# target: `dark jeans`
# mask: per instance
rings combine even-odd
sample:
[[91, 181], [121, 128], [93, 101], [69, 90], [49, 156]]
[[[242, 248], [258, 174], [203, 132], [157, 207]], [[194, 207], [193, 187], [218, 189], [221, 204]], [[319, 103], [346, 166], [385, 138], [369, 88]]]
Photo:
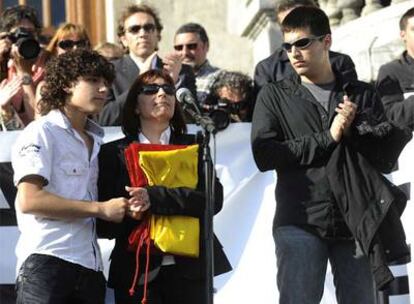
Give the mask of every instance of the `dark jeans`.
[[354, 241], [330, 241], [324, 240], [296, 226], [283, 226], [277, 228], [274, 233], [277, 259], [277, 282], [280, 294], [279, 303], [284, 304], [319, 304], [323, 294], [324, 284], [328, 260], [330, 262], [335, 284], [338, 304], [371, 304], [375, 303], [374, 283], [367, 257], [354, 258]]
[[71, 303], [88, 304], [103, 304], [105, 301], [105, 279], [102, 272], [97, 272], [79, 265], [51, 256], [39, 254], [31, 254], [23, 264], [19, 272], [16, 282], [17, 304], [67, 304]]
[[[168, 266], [162, 266], [158, 274], [154, 280], [148, 283], [147, 292], [147, 304], [202, 304], [206, 303], [204, 289], [205, 285], [205, 281], [201, 280], [196, 280], [182, 277], [174, 264]], [[136, 293], [131, 297], [128, 292], [129, 285], [127, 288], [115, 288], [115, 302], [118, 304], [135, 304], [140, 303], [143, 295], [143, 286], [140, 285], [135, 287]]]

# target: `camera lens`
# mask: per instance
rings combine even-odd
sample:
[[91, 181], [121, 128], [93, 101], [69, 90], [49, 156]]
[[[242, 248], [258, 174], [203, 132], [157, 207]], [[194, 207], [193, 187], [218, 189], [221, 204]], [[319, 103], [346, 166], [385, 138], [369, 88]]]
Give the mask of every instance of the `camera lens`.
[[21, 56], [26, 59], [32, 59], [37, 57], [40, 51], [40, 47], [37, 41], [33, 39], [29, 38], [21, 38], [23, 39], [19, 39], [16, 43], [17, 48], [18, 46], [18, 51]]

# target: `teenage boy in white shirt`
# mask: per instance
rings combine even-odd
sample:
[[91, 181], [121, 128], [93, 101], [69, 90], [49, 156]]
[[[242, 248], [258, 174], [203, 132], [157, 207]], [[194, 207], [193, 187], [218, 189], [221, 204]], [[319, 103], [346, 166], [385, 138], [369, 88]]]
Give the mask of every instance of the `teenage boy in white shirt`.
[[14, 181], [18, 189], [15, 206], [21, 235], [16, 248], [18, 274], [16, 283], [17, 293], [17, 303], [104, 303], [105, 293], [105, 281], [102, 271], [102, 260], [96, 236], [95, 218], [118, 222], [123, 219], [129, 201], [124, 198], [117, 198], [102, 202], [97, 202], [98, 153], [102, 142], [103, 130], [87, 117], [98, 113], [103, 107], [110, 84], [114, 78], [114, 71], [112, 65], [98, 53], [86, 50], [76, 50], [53, 59], [46, 68], [45, 85], [42, 91], [42, 99], [39, 105], [42, 117], [28, 125], [19, 137], [12, 149], [12, 163], [14, 171]]

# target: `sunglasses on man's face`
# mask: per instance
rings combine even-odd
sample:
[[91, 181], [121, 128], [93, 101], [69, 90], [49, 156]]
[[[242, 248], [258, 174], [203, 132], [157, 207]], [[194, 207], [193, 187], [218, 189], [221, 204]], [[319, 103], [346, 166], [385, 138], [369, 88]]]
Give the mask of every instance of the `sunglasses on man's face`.
[[144, 85], [141, 90], [141, 93], [147, 95], [153, 95], [158, 93], [161, 88], [167, 95], [174, 95], [175, 93], [175, 87], [171, 85], [167, 84], [157, 85], [159, 84], [150, 84], [148, 85]]
[[155, 24], [149, 23], [142, 25], [133, 25], [128, 28], [127, 31], [128, 32], [132, 34], [137, 34], [143, 29], [145, 33], [150, 33], [154, 32], [156, 28]]
[[188, 48], [190, 50], [195, 50], [197, 48], [198, 44], [199, 43], [192, 43], [188, 44], [185, 44], [175, 45], [174, 48], [176, 51], [182, 51], [184, 47], [184, 46]]
[[58, 43], [58, 47], [64, 50], [68, 50], [72, 49], [76, 46], [82, 48], [84, 48], [88, 46], [88, 42], [85, 40], [79, 40], [77, 41], [71, 40], [67, 39], [69, 40], [62, 40]]
[[326, 36], [327, 35], [320, 35], [322, 36], [312, 37], [308, 37], [299, 39], [291, 43], [288, 43], [286, 42], [282, 44], [282, 48], [286, 50], [287, 52], [291, 52], [293, 46], [297, 49], [302, 50], [308, 48], [314, 41], [319, 40]]

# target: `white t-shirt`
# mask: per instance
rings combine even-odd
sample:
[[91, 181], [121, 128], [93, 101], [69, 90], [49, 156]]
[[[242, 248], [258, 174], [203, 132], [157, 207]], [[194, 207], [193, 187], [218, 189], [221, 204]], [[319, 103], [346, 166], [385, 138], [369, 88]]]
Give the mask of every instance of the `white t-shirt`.
[[[12, 149], [12, 163], [14, 171], [14, 182], [17, 186], [23, 177], [30, 175], [37, 175], [43, 177], [47, 184], [43, 188], [49, 192], [68, 199], [91, 201], [97, 199], [98, 159], [97, 157], [102, 143], [103, 129], [89, 119], [85, 129], [94, 140], [93, 148], [90, 158], [88, 149], [81, 137], [72, 127], [67, 117], [58, 110], [53, 110], [45, 116], [29, 124], [20, 135]], [[103, 269], [101, 255], [96, 236], [96, 223], [95, 218], [85, 218], [62, 220], [52, 219], [31, 214], [23, 214], [19, 208], [18, 196], [15, 203], [18, 226], [21, 233], [16, 249], [17, 261], [17, 271], [29, 255], [35, 253], [50, 255], [97, 271]]]

